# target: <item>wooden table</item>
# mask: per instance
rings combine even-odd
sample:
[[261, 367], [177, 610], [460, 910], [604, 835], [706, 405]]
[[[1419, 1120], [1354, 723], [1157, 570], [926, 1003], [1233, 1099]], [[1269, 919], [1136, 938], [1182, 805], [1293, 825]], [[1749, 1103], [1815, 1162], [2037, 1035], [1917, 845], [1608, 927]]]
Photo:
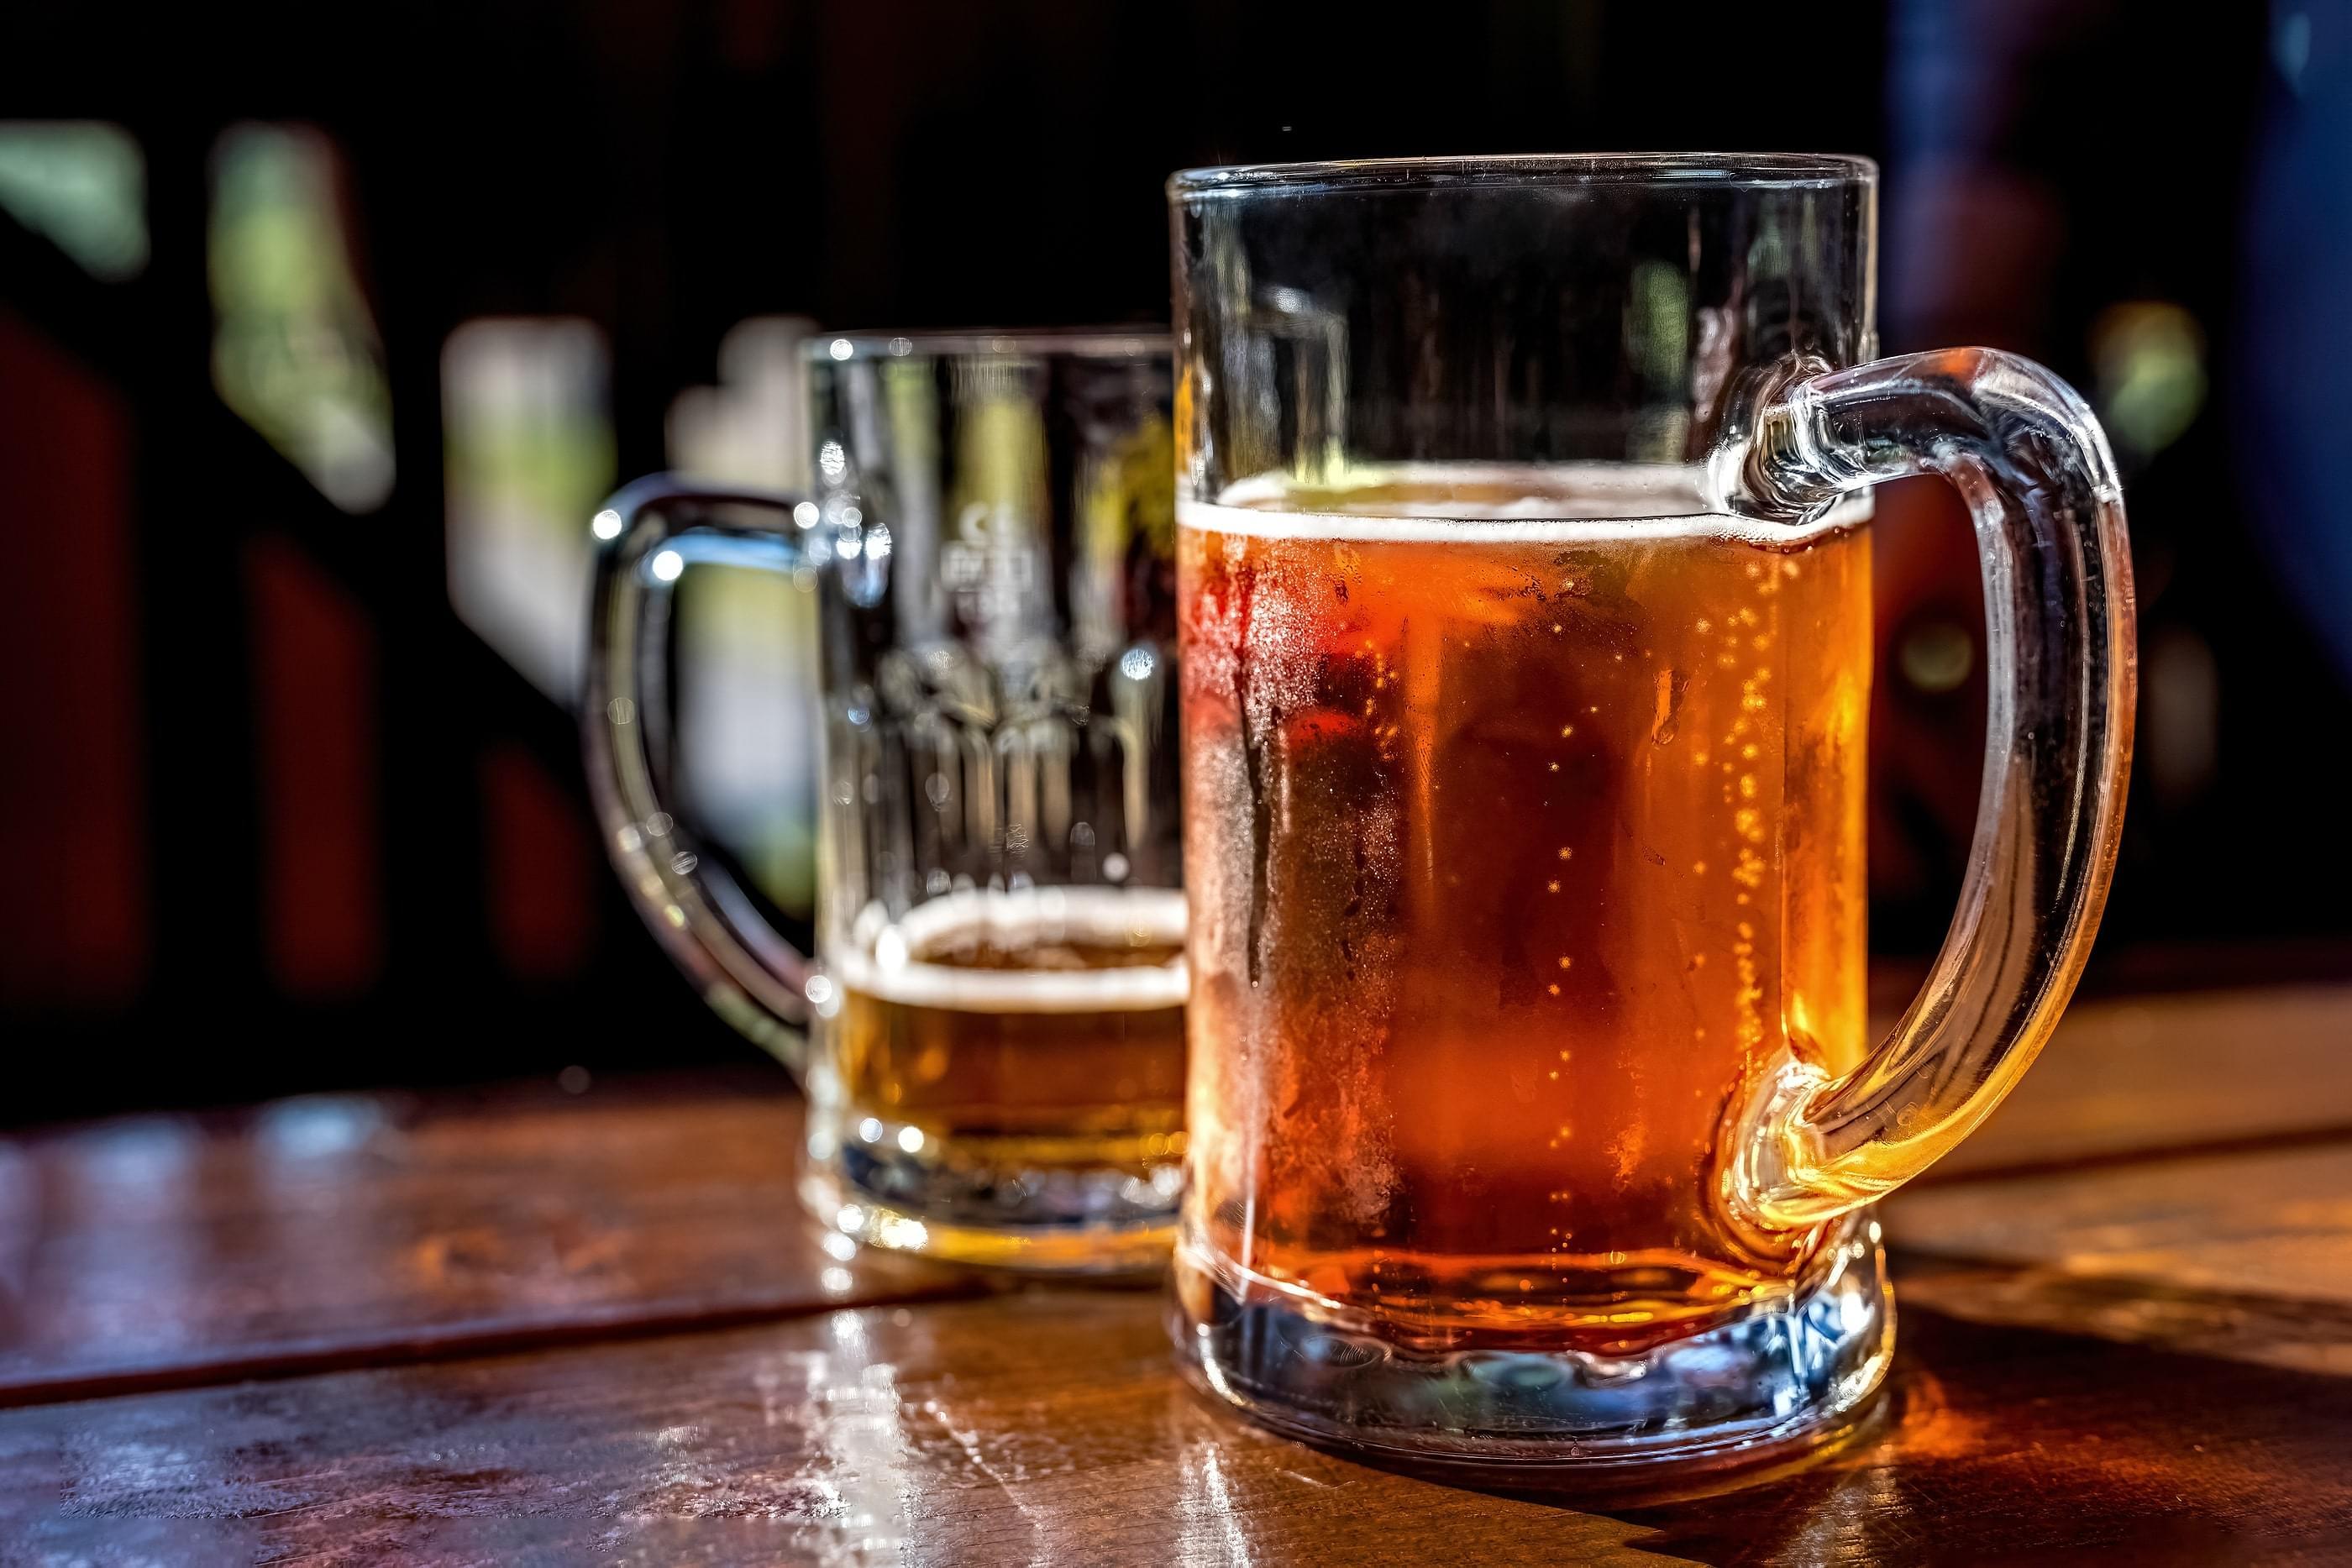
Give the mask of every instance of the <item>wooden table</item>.
[[1250, 1563], [1335, 1563], [2308, 1562], [2352, 1550], [2352, 989], [2253, 990], [2080, 1007], [2012, 1103], [1947, 1166], [1886, 1207], [1903, 1312], [1898, 1363], [1875, 1425], [1839, 1452], [1733, 1492], [1633, 1509], [1486, 1492], [1368, 1468], [1252, 1431], [1173, 1377], [1152, 1291], [1024, 1290], [890, 1258], [831, 1256], [789, 1197], [799, 1108], [774, 1075], [751, 1072], [424, 1097], [387, 1094], [291, 1100], [230, 1115], [131, 1117], [0, 1141], [0, 1562]]

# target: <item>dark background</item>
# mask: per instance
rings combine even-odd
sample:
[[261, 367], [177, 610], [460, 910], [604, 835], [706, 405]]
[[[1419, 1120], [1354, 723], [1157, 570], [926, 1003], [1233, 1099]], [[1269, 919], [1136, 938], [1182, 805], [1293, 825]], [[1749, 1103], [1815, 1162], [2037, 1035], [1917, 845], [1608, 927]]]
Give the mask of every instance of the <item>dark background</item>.
[[[605, 336], [614, 471], [660, 468], [670, 399], [716, 377], [719, 341], [740, 319], [786, 312], [844, 327], [1165, 320], [1164, 174], [1197, 162], [1412, 153], [1693, 147], [1868, 152], [1885, 163], [1882, 331], [1887, 351], [1978, 340], [2041, 357], [2100, 404], [2126, 469], [2140, 588], [2145, 691], [2127, 844], [2091, 985], [2116, 988], [2352, 972], [2344, 745], [2352, 729], [2352, 513], [2334, 476], [2352, 392], [2352, 25], [2342, 5], [2206, 7], [2189, 24], [2121, 0], [1991, 0], [1723, 8], [1606, 0], [1450, 4], [1385, 13], [1353, 5], [853, 0], [493, 0], [464, 6], [12, 7], [0, 23], [0, 120], [111, 121], [142, 157], [147, 259], [132, 276], [102, 277], [0, 205], [0, 1035], [16, 1069], [0, 1118], [317, 1088], [748, 1056], [672, 972], [625, 904], [591, 833], [571, 718], [452, 614], [446, 578], [443, 346], [462, 323], [488, 315], [583, 317]], [[206, 227], [219, 138], [243, 121], [310, 127], [334, 152], [334, 222], [380, 346], [398, 478], [363, 516], [335, 507], [215, 391]], [[1908, 486], [1883, 498], [1873, 840], [1876, 945], [1897, 962], [1933, 949], [1964, 854], [1983, 724], [1971, 547], [1947, 497]]]

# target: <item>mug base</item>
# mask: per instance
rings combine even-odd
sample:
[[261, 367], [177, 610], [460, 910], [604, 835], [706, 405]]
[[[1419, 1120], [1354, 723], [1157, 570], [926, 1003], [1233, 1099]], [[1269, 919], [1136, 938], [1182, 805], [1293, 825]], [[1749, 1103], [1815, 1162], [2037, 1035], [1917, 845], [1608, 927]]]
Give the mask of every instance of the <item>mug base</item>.
[[845, 1110], [823, 1073], [813, 1074], [813, 1099], [800, 1191], [804, 1207], [829, 1228], [860, 1244], [953, 1262], [1048, 1276], [1142, 1279], [1163, 1273], [1172, 1246], [1182, 1182], [1181, 1150], [1076, 1134], [1058, 1138], [949, 1137], [908, 1124]]
[[1108, 1223], [972, 1224], [893, 1203], [845, 1179], [839, 1171], [820, 1166], [808, 1170], [799, 1184], [803, 1207], [827, 1228], [861, 1245], [963, 1265], [1007, 1270], [1046, 1276], [1146, 1280], [1158, 1278], [1165, 1269], [1174, 1233], [1173, 1216]]
[[1728, 1323], [1628, 1357], [1491, 1349], [1427, 1354], [1393, 1343], [1361, 1326], [1339, 1327], [1294, 1297], [1267, 1290], [1244, 1297], [1189, 1244], [1179, 1243], [1171, 1328], [1188, 1377], [1202, 1390], [1281, 1433], [1374, 1461], [1481, 1473], [1510, 1482], [1601, 1490], [1633, 1490], [1784, 1458], [1850, 1430], [1884, 1379], [1892, 1357], [1895, 1312], [1876, 1224], [1864, 1214], [1807, 1291]]

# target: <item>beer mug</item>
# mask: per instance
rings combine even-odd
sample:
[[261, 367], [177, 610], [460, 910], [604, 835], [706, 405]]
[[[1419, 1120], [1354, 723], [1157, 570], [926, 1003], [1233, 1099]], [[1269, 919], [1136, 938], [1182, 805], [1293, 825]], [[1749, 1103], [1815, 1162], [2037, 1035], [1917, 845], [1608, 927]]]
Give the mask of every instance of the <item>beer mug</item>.
[[[1272, 1425], [1323, 1440], [1426, 1458], [1582, 1470], [1740, 1461], [1837, 1429], [1885, 1375], [1894, 1320], [1871, 1201], [1919, 1173], [1987, 1116], [2042, 1048], [2083, 967], [2116, 855], [2134, 703], [2128, 543], [2113, 459], [2083, 402], [2044, 369], [2008, 354], [1968, 349], [1874, 361], [1875, 168], [1860, 158], [1759, 155], [1432, 160], [1199, 170], [1171, 182], [1180, 340], [1176, 423], [1186, 873], [1192, 911], [1188, 1182], [1176, 1259], [1180, 1345], [1206, 1387]], [[1987, 603], [1991, 703], [1980, 813], [1960, 909], [1923, 991], [1884, 1041], [1865, 1036], [1864, 743], [1871, 666], [1870, 485], [1919, 473], [1948, 478], [1973, 510]]]
[[[720, 490], [656, 477], [622, 491], [601, 514], [584, 723], [589, 773], [610, 853], [647, 923], [716, 1010], [802, 1071], [810, 1099], [803, 1197], [824, 1222], [863, 1242], [969, 1261], [1082, 1273], [1162, 1267], [1181, 1180], [1184, 971], [1174, 710], [1174, 546], [1169, 350], [1165, 336], [1108, 333], [817, 338], [808, 348], [815, 486], [806, 497]], [[786, 943], [683, 821], [670, 789], [667, 685], [672, 590], [697, 562], [814, 574], [818, 601], [822, 723], [814, 962]]]

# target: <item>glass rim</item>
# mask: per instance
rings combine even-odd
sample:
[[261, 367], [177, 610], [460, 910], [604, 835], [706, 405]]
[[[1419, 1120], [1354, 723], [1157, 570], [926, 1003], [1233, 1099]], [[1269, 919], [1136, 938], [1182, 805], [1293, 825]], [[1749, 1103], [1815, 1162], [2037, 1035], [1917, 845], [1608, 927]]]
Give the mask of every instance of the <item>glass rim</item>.
[[902, 359], [1003, 359], [1079, 358], [1108, 361], [1139, 360], [1173, 355], [1172, 334], [1161, 328], [1105, 326], [894, 331], [881, 330], [817, 331], [802, 341], [801, 356], [811, 362], [848, 362], [853, 361]]
[[1622, 152], [1410, 157], [1224, 165], [1179, 170], [1165, 185], [1171, 200], [1255, 193], [1305, 193], [1326, 191], [1421, 190], [1481, 186], [1699, 185], [1718, 188], [1781, 188], [1876, 183], [1876, 161], [1858, 154], [1793, 152]]

